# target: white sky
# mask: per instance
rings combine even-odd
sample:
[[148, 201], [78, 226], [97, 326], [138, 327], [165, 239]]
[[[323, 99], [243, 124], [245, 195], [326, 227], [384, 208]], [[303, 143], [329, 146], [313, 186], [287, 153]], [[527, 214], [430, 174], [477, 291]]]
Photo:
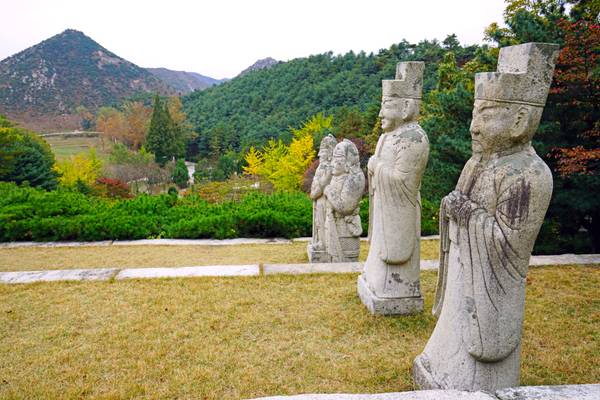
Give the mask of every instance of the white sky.
[[456, 33], [462, 44], [482, 43], [484, 28], [492, 22], [502, 23], [503, 0], [369, 0], [358, 1], [296, 0], [291, 1], [239, 0], [200, 1], [166, 0], [0, 0], [2, 15], [0, 26], [0, 60], [5, 58], [69, 28], [80, 30], [112, 52], [142, 67], [165, 67], [170, 69], [192, 71], [216, 78], [233, 77], [260, 58], [271, 57], [282, 61], [329, 51], [339, 54], [350, 50], [374, 52], [406, 39], [410, 42], [417, 42], [423, 39], [444, 39], [447, 34]]

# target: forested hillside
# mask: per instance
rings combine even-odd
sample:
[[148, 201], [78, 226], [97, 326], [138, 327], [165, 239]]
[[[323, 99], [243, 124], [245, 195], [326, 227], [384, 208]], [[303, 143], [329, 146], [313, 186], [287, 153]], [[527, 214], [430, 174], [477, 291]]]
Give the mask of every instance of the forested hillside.
[[403, 41], [375, 54], [356, 53], [350, 52], [344, 55], [335, 55], [331, 52], [293, 60], [247, 74], [215, 87], [188, 95], [183, 99], [184, 107], [190, 121], [199, 135], [197, 139], [200, 155], [207, 156], [218, 147], [222, 150], [239, 150], [264, 143], [271, 137], [289, 139], [289, 126], [298, 127], [311, 116], [320, 112], [332, 114], [344, 107], [354, 108], [364, 112], [371, 106], [379, 107], [381, 80], [394, 78], [396, 63], [400, 60], [422, 60], [426, 62], [425, 84], [424, 91], [428, 92], [437, 85], [437, 66], [447, 51], [453, 50], [460, 65], [475, 56], [477, 46], [461, 47], [452, 34], [442, 43], [435, 41], [424, 41], [418, 44], [413, 44]]

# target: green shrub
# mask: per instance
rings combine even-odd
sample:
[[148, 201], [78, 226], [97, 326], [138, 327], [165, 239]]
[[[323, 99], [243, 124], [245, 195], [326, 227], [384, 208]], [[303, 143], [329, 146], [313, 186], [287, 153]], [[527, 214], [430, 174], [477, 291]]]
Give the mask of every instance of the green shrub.
[[[284, 237], [289, 238], [312, 235], [312, 203], [306, 194], [300, 192], [267, 194], [256, 192], [247, 194], [237, 201], [226, 201], [219, 203], [210, 203], [197, 194], [193, 194], [179, 198], [165, 194], [153, 196], [142, 195], [129, 199], [113, 199], [86, 195], [79, 192], [62, 189], [48, 192], [40, 189], [0, 182], [0, 241], [20, 241], [24, 240], [43, 241], [71, 240], [86, 241], [139, 239], [153, 237], [184, 238], [211, 238], [220, 239], [240, 237]], [[422, 229], [425, 234], [437, 232], [437, 206], [424, 200]], [[360, 211], [365, 237], [368, 231], [368, 198], [361, 200]]]

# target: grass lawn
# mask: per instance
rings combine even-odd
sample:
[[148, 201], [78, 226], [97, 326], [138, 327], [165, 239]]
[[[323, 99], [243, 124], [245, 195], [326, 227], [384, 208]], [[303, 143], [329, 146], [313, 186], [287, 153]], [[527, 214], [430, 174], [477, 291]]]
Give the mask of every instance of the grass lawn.
[[[94, 247], [22, 248], [0, 249], [0, 271], [37, 270], [112, 267], [162, 267], [234, 264], [285, 263], [307, 263], [306, 242], [295, 242], [291, 244], [268, 245], [197, 246], [116, 246]], [[437, 259], [439, 242], [434, 240], [421, 241], [421, 259]], [[365, 260], [368, 252], [368, 243], [361, 242], [361, 260]]]
[[[409, 317], [374, 317], [368, 314], [356, 296], [356, 274], [183, 279], [0, 285], [0, 398], [120, 398], [237, 399], [279, 394], [326, 392], [378, 392], [412, 390], [410, 367], [413, 359], [423, 348], [436, 322], [429, 312], [432, 303], [436, 274], [432, 271], [421, 274], [427, 312]], [[591, 267], [552, 267], [531, 269], [528, 279], [526, 312], [522, 350], [522, 385], [592, 383], [600, 380], [600, 301], [599, 297], [600, 269]]]
[[98, 157], [102, 159], [107, 159], [110, 151], [110, 145], [106, 145], [104, 149], [102, 148], [100, 137], [72, 137], [52, 136], [44, 138], [51, 148], [57, 160], [62, 160], [74, 155], [81, 153], [87, 153], [92, 148], [96, 149]]

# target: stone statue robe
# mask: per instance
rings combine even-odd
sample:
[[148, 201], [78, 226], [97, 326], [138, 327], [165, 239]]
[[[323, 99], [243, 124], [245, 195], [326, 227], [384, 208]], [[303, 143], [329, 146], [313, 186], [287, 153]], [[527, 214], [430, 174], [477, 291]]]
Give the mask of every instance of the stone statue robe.
[[313, 251], [325, 251], [325, 246], [324, 237], [327, 201], [323, 194], [326, 186], [330, 183], [331, 177], [331, 165], [328, 163], [321, 163], [317, 168], [311, 186], [311, 191], [310, 196], [313, 201], [313, 233], [311, 243]]
[[393, 131], [380, 136], [374, 155], [378, 161], [370, 178], [370, 248], [363, 275], [370, 290], [379, 298], [393, 298], [420, 297], [419, 277], [420, 267], [419, 247], [421, 206], [420, 201], [420, 182], [428, 160], [429, 146], [426, 134], [417, 123], [409, 123]]
[[331, 262], [357, 262], [360, 249], [360, 236], [362, 232], [361, 220], [359, 213], [359, 204], [365, 189], [365, 178], [361, 168], [357, 167], [352, 169], [349, 173], [333, 177], [325, 190], [327, 204], [325, 230], [327, 251], [331, 257]]
[[441, 257], [434, 311], [439, 319], [425, 350], [415, 361], [414, 378], [422, 389], [447, 388], [462, 390], [484, 390], [492, 392], [500, 388], [519, 385], [520, 342], [523, 318], [526, 277], [531, 252], [550, 200], [552, 189], [552, 177], [549, 169], [529, 144], [511, 154], [495, 154], [487, 163], [481, 163], [475, 158], [471, 158], [464, 167], [456, 189], [469, 198], [451, 218], [448, 213], [446, 205], [443, 201], [440, 214]]

